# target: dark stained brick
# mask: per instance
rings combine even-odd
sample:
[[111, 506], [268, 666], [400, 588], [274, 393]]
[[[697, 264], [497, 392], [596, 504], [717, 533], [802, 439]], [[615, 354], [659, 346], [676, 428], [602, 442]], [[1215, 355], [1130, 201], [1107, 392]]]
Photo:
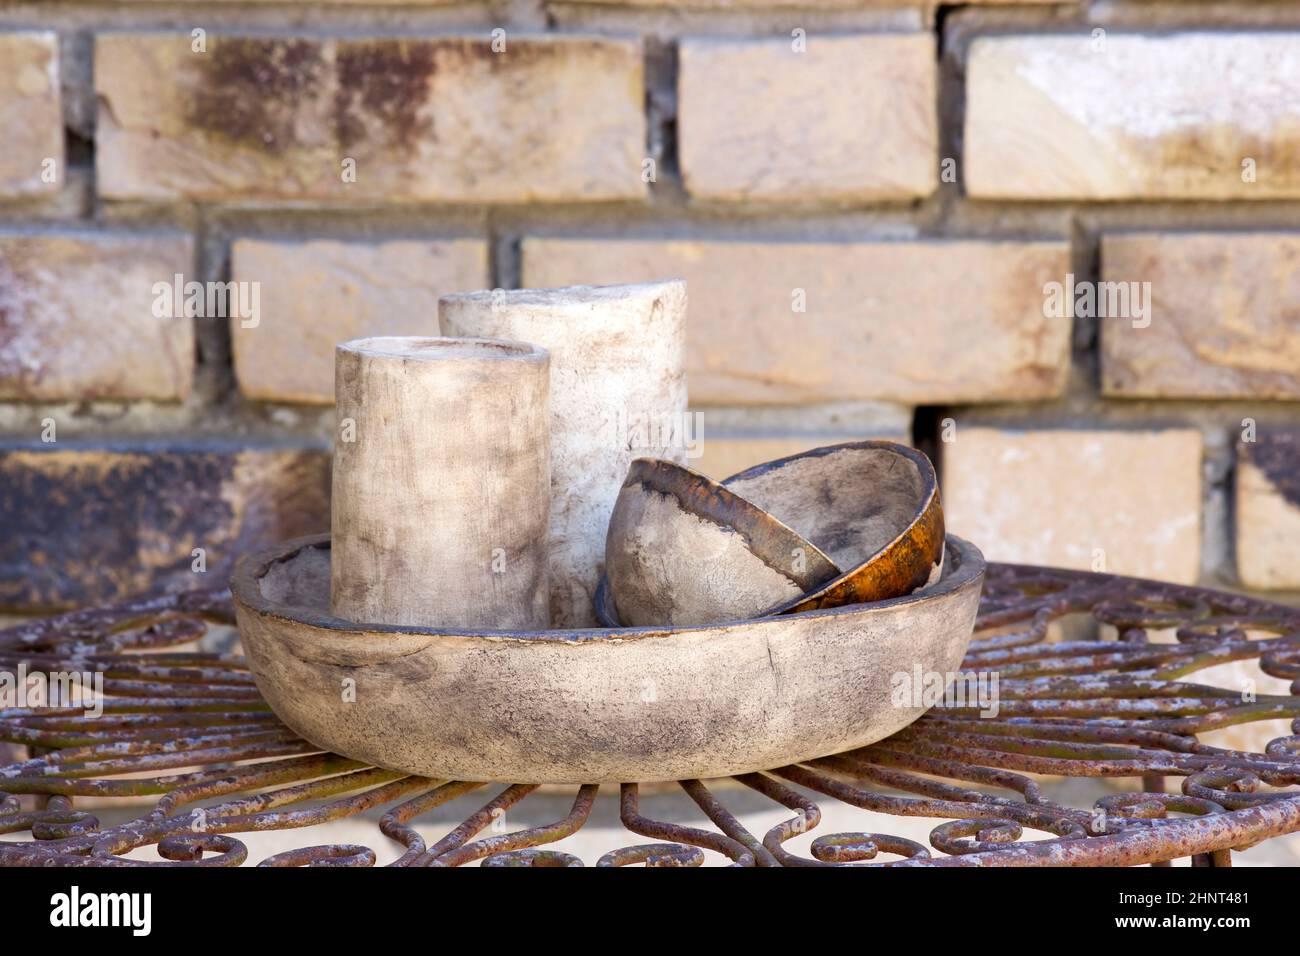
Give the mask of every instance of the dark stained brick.
[[[224, 583], [238, 556], [254, 547], [329, 529], [329, 452], [322, 447], [264, 445], [248, 447], [224, 443], [131, 443], [10, 444], [0, 449], [0, 609], [43, 610], [120, 599], [148, 590], [173, 590]], [[200, 575], [191, 570], [194, 548], [205, 549], [207, 572]]]

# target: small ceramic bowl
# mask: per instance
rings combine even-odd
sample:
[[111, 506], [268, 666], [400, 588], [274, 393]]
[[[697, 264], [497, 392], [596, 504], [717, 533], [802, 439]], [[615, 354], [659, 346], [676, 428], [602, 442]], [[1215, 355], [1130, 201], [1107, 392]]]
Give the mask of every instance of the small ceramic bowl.
[[773, 608], [770, 613], [796, 612], [890, 599], [909, 594], [937, 579], [942, 571], [945, 530], [938, 486], [932, 463], [924, 453], [895, 442], [873, 440], [827, 446], [750, 468], [723, 481], [727, 489], [780, 520], [827, 553], [844, 572], [837, 577]]
[[616, 501], [607, 534], [606, 561], [609, 588], [620, 619], [627, 626], [693, 626], [755, 617], [797, 599], [842, 575], [837, 565], [822, 551], [772, 515], [703, 475], [663, 459], [638, 459], [633, 462]]

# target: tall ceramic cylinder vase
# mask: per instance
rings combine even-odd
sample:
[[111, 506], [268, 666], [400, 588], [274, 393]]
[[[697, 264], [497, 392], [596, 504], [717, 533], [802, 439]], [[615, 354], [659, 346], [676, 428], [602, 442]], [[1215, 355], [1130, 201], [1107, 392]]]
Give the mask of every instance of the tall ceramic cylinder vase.
[[689, 445], [685, 369], [686, 287], [680, 280], [631, 285], [533, 290], [503, 290], [443, 296], [438, 307], [444, 335], [512, 338], [536, 343], [551, 352], [552, 490], [550, 528], [551, 617], [554, 627], [596, 626], [593, 599], [603, 566], [607, 525], [630, 462], [637, 457], [663, 457], [684, 463]]

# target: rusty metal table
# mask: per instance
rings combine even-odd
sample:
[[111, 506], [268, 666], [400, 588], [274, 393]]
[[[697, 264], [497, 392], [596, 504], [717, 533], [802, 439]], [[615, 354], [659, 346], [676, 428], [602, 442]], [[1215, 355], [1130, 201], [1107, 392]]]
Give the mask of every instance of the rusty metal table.
[[[703, 827], [642, 816], [638, 784], [622, 784], [618, 797], [628, 845], [600, 856], [597, 865], [692, 866], [712, 852], [736, 865], [1042, 866], [1155, 864], [1189, 856], [1197, 865], [1228, 865], [1233, 851], [1300, 828], [1300, 610], [1213, 590], [1054, 569], [991, 564], [976, 631], [962, 670], [999, 675], [998, 716], [980, 717], [977, 706], [942, 706], [885, 741], [844, 754], [740, 776], [729, 786], [695, 780], [677, 782], [712, 824]], [[574, 783], [571, 812], [550, 824], [480, 837], [500, 814], [539, 789], [531, 784], [491, 785], [412, 777], [321, 752], [285, 728], [266, 707], [241, 656], [166, 650], [201, 638], [211, 621], [230, 623], [231, 606], [224, 590], [154, 597], [66, 614], [0, 630], [0, 672], [100, 672], [107, 700], [98, 718], [75, 705], [0, 709], [0, 740], [30, 747], [30, 759], [0, 768], [0, 834], [0, 866], [232, 866], [249, 859], [238, 833], [305, 827], [356, 815], [379, 816], [372, 845], [307, 845], [258, 861], [266, 866], [369, 866], [384, 840], [401, 849], [398, 866], [512, 865], [577, 866], [583, 861], [547, 846], [577, 832], [588, 821], [599, 787]], [[882, 833], [842, 832], [813, 838], [806, 857], [785, 847], [796, 836], [815, 834], [828, 800], [877, 813], [936, 818], [929, 845]], [[1147, 792], [1114, 792], [1083, 808], [1048, 800], [1033, 775], [1132, 778]], [[1288, 694], [1258, 695], [1251, 686], [1215, 687], [1190, 681], [1195, 672], [1232, 661], [1249, 661], [1263, 674], [1290, 682]], [[1235, 724], [1290, 718], [1290, 731], [1256, 752], [1211, 746], [1196, 736]], [[411, 824], [424, 814], [481, 787], [483, 806], [430, 846]], [[129, 822], [104, 826], [77, 800], [157, 796], [156, 803]], [[759, 833], [726, 804], [741, 785], [782, 811], [782, 822]]]

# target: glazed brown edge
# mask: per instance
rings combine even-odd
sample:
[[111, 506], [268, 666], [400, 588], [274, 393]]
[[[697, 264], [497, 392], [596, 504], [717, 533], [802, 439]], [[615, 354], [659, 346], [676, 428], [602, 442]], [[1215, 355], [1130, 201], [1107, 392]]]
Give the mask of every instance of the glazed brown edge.
[[839, 603], [871, 600], [868, 592], [886, 588], [905, 595], [924, 585], [936, 563], [934, 555], [944, 553], [945, 528], [941, 505], [937, 495], [932, 495], [926, 508], [900, 535], [871, 556], [867, 561], [813, 592], [793, 600], [768, 613], [798, 613], [827, 606], [829, 601]]
[[[372, 635], [390, 634], [435, 637], [463, 637], [525, 642], [556, 642], [561, 643], [616, 642], [685, 633], [719, 631], [743, 625], [753, 627], [783, 627], [792, 615], [784, 615], [669, 628], [651, 627], [568, 629], [541, 631], [515, 631], [423, 628], [410, 626], [355, 623], [307, 608], [279, 604], [262, 596], [260, 581], [273, 564], [282, 563], [308, 547], [329, 549], [330, 535], [325, 533], [290, 540], [245, 554], [238, 561], [229, 583], [237, 607], [259, 616], [277, 618], [292, 624], [343, 634]], [[957, 567], [924, 592], [911, 594], [863, 605], [848, 605], [802, 612], [799, 619], [822, 619], [851, 614], [864, 614], [911, 604], [954, 593], [969, 586], [981, 587], [987, 563], [979, 549], [970, 542], [949, 534], [945, 546]]]

